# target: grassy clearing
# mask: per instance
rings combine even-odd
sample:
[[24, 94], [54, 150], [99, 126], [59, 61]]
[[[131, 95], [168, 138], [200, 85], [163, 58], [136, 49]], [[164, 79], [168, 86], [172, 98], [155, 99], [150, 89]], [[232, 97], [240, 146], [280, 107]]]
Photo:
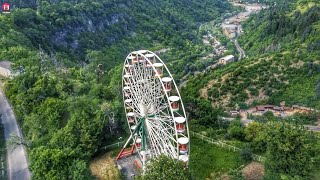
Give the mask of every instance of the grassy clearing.
[[6, 148], [4, 133], [4, 129], [0, 118], [0, 179], [6, 179], [6, 150], [5, 146]]
[[318, 171], [316, 170], [312, 175], [312, 179], [315, 180], [320, 180], [320, 171]]
[[306, 12], [307, 10], [316, 5], [316, 3], [314, 2], [308, 2], [308, 4], [301, 4], [297, 6], [297, 10], [299, 10], [302, 14]]
[[190, 170], [192, 175], [194, 179], [205, 179], [207, 178], [212, 179], [216, 177], [220, 177], [225, 174], [231, 169], [235, 169], [242, 165], [240, 158], [240, 152], [232, 152], [225, 149], [222, 149], [216, 146], [210, 144], [198, 139], [194, 138], [191, 141], [191, 145]]

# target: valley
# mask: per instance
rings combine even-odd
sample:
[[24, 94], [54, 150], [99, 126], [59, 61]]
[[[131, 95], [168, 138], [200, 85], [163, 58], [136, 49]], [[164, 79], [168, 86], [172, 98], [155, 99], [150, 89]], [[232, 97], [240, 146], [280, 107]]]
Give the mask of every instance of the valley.
[[[0, 178], [17, 179], [126, 179], [144, 174], [141, 179], [271, 179], [319, 179], [320, 153], [319, 115], [320, 105], [320, 3], [315, 0], [259, 0], [231, 1], [219, 0], [173, 0], [99, 1], [67, 0], [13, 1], [12, 12], [0, 14], [0, 59], [11, 64], [10, 78], [5, 79], [0, 106], [5, 140], [14, 131], [19, 141], [12, 142], [18, 147], [12, 152], [1, 140]], [[124, 154], [151, 158], [145, 172], [133, 156], [124, 157], [129, 166], [142, 173], [123, 173], [117, 164], [118, 153], [130, 135], [136, 138], [128, 144], [133, 147], [133, 152]], [[147, 78], [159, 79], [162, 88], [155, 97], [148, 98]], [[146, 78], [137, 71], [145, 65], [155, 67]], [[144, 101], [163, 99], [158, 107], [140, 103], [135, 105], [139, 100]], [[133, 82], [127, 79], [137, 75], [146, 79]], [[156, 157], [149, 154], [161, 152], [171, 157]], [[164, 61], [150, 62], [156, 55]], [[164, 113], [158, 116], [154, 114], [162, 108]], [[168, 140], [167, 134], [170, 128], [173, 132]], [[166, 122], [162, 124], [161, 118], [168, 118]], [[140, 90], [139, 96], [133, 93]], [[164, 116], [168, 112], [172, 117]], [[153, 127], [162, 127], [154, 131]]]
[[[208, 22], [201, 25], [200, 24], [199, 31], [203, 33], [202, 40], [203, 44], [212, 48], [212, 51], [208, 51], [206, 56], [202, 57], [200, 61], [207, 62], [207, 66], [200, 70], [192, 71], [182, 77], [179, 87], [185, 87], [187, 83], [187, 78], [192, 74], [196, 75], [216, 68], [220, 64], [218, 60], [231, 53], [235, 53], [233, 52], [234, 47], [227, 47], [228, 39], [233, 42], [238, 54], [232, 54], [233, 56], [237, 56], [237, 60], [240, 61], [241, 59], [246, 57], [245, 52], [240, 46], [237, 39], [243, 32], [241, 22], [247, 20], [252, 13], [258, 13], [262, 9], [267, 8], [267, 6], [258, 3], [252, 4], [247, 4], [231, 3], [234, 7], [238, 6], [242, 8], [239, 13], [236, 11], [229, 14], [236, 14], [230, 17], [229, 15], [225, 15], [225, 18]], [[224, 43], [222, 44], [219, 38], [224, 39]]]

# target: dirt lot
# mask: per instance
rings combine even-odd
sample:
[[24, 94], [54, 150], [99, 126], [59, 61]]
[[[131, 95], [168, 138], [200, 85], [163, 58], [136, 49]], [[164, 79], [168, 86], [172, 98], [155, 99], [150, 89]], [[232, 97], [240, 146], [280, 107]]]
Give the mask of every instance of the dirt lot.
[[264, 166], [260, 163], [256, 162], [252, 162], [246, 166], [242, 171], [243, 175], [244, 176], [246, 180], [262, 180], [264, 175]]
[[109, 152], [92, 160], [90, 163], [90, 169], [92, 173], [97, 179], [102, 180], [116, 180], [120, 179], [120, 174], [118, 170], [114, 160], [111, 156], [111, 152]]

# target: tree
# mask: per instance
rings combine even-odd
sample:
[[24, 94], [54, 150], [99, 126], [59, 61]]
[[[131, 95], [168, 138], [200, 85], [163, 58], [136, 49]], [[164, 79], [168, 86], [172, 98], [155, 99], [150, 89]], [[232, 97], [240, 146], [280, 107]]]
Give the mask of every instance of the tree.
[[240, 158], [241, 156], [242, 161], [247, 162], [248, 162], [252, 161], [253, 157], [253, 154], [251, 149], [249, 148], [245, 148], [243, 149], [242, 149], [240, 153]]
[[231, 122], [229, 127], [228, 129], [228, 133], [230, 136], [239, 140], [244, 140], [245, 135], [244, 132], [244, 127], [240, 120], [238, 119], [235, 120]]
[[68, 149], [52, 149], [42, 146], [32, 149], [30, 156], [32, 160], [31, 164], [32, 176], [33, 179], [50, 179], [54, 180], [65, 179], [89, 179], [90, 173], [86, 162], [77, 158], [80, 157], [76, 154], [74, 150]]
[[245, 139], [250, 142], [251, 149], [252, 147], [254, 151], [264, 152], [266, 149], [265, 132], [265, 125], [261, 123], [255, 122], [251, 122], [245, 130], [244, 132], [245, 134]]
[[320, 97], [320, 80], [317, 80], [316, 82], [316, 86], [315, 91], [316, 97], [319, 101]]
[[147, 180], [151, 180], [149, 179], [156, 180], [161, 180], [165, 179], [168, 180], [185, 180], [189, 178], [189, 174], [182, 163], [182, 162], [179, 161], [175, 159], [173, 159], [164, 155], [163, 155], [151, 160], [151, 164], [147, 166], [145, 174], [142, 178], [142, 179]]
[[267, 125], [267, 134], [266, 138], [267, 142], [267, 149], [266, 170], [267, 179], [280, 179], [280, 176], [291, 176], [289, 177], [299, 176], [304, 177], [308, 175], [312, 167], [312, 162], [311, 157], [312, 149], [310, 140], [308, 132], [301, 126], [297, 126], [284, 122], [285, 123], [273, 122], [269, 122]]

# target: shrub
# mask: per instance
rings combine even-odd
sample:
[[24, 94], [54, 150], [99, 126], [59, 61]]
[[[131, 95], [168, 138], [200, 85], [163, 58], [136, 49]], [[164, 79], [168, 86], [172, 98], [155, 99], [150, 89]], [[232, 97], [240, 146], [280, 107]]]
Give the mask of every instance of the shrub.
[[245, 162], [249, 162], [253, 160], [253, 154], [251, 149], [249, 148], [245, 148], [241, 150], [240, 154], [241, 160]]

